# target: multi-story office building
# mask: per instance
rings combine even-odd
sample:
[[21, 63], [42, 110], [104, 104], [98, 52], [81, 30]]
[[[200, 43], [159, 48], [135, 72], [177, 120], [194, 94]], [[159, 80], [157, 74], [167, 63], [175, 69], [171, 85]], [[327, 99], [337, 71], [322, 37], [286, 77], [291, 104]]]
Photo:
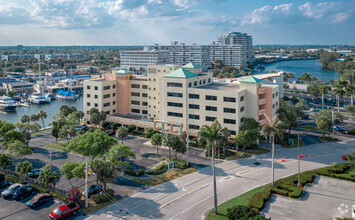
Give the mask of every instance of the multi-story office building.
[[[199, 128], [205, 124], [210, 124], [217, 119], [223, 126], [227, 128], [235, 135], [246, 117], [254, 118], [262, 126], [267, 123], [264, 114], [271, 116], [277, 113], [279, 105], [279, 89], [277, 85], [264, 85], [260, 79], [252, 76], [245, 77], [241, 80], [228, 83], [214, 82], [212, 73], [202, 72], [202, 68], [192, 63], [183, 66], [171, 65], [152, 65], [148, 67], [147, 76], [133, 76], [130, 71], [122, 70], [112, 74], [105, 74], [102, 79], [86, 80], [84, 86], [84, 104], [85, 120], [89, 119], [88, 111], [91, 107], [95, 107], [110, 114], [106, 120], [126, 125], [134, 124], [138, 127], [145, 128], [151, 127], [167, 132], [179, 133], [188, 130], [189, 135], [196, 135]], [[116, 100], [110, 100], [111, 104], [104, 107], [104, 103], [109, 101], [110, 96], [106, 95], [115, 93]], [[93, 99], [91, 92], [93, 88], [97, 97]], [[109, 86], [105, 93], [102, 85]], [[105, 94], [108, 101], [98, 101], [104, 100]]]
[[144, 47], [144, 50], [120, 50], [120, 67], [126, 69], [133, 68], [139, 71], [142, 67], [145, 71], [146, 70], [148, 65], [161, 64], [169, 64], [170, 62], [170, 51], [162, 49], [155, 49], [152, 47]]
[[227, 34], [226, 33], [220, 34], [217, 39], [217, 43], [220, 45], [241, 45], [242, 51], [242, 53], [246, 55], [247, 59], [250, 59], [252, 56], [252, 36], [247, 35], [246, 33], [235, 32], [231, 32]]

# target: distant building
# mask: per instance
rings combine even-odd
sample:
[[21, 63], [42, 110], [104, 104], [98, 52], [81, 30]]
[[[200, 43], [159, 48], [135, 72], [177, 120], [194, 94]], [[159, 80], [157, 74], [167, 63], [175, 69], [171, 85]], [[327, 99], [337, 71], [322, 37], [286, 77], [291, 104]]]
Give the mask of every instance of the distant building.
[[1, 58], [3, 60], [10, 61], [17, 58], [20, 59], [25, 59], [36, 58], [36, 59], [40, 58], [41, 60], [45, 60], [47, 61], [52, 59], [53, 58], [60, 58], [68, 60], [77, 60], [84, 59], [84, 55], [82, 54], [25, 54], [21, 55], [17, 54], [12, 54], [10, 55], [2, 55]]
[[9, 91], [16, 91], [20, 93], [32, 93], [34, 89], [33, 85], [34, 85], [33, 83], [23, 82], [14, 82], [12, 83], [3, 83], [3, 87], [4, 87]]

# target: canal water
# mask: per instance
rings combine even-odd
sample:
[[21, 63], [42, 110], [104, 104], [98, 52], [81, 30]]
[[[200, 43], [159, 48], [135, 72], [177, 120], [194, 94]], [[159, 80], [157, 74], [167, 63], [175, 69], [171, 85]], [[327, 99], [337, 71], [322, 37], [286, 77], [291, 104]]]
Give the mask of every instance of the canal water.
[[267, 73], [273, 70], [277, 72], [281, 71], [294, 73], [296, 80], [300, 76], [305, 72], [309, 73], [313, 76], [320, 78], [327, 82], [329, 82], [329, 80], [335, 80], [339, 77], [338, 76], [335, 71], [323, 69], [321, 64], [318, 60], [313, 59], [309, 60], [291, 60], [278, 62], [265, 65], [265, 70], [261, 72], [263, 73]]
[[[49, 104], [43, 104], [41, 105], [33, 104], [29, 107], [18, 107], [16, 108], [16, 112], [4, 112], [0, 111], [0, 120], [4, 120], [9, 121], [13, 123], [20, 121], [21, 117], [26, 114], [31, 115], [37, 113], [41, 110], [43, 110], [47, 113], [47, 117], [44, 122], [47, 127], [49, 123], [53, 121], [53, 115], [57, 114], [61, 105], [65, 104], [69, 106], [76, 106], [77, 109], [82, 111], [83, 109], [83, 98], [81, 95], [76, 101], [72, 100], [54, 100]], [[42, 120], [38, 121], [42, 127]]]

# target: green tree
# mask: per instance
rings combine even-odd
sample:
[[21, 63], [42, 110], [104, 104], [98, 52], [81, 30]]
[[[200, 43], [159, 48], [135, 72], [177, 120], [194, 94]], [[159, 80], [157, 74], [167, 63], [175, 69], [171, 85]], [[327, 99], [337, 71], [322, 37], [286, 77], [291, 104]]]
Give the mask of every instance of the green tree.
[[278, 116], [277, 114], [272, 117], [273, 118], [270, 117], [266, 114], [264, 114], [264, 115], [267, 120], [268, 124], [264, 125], [262, 129], [263, 133], [266, 137], [271, 137], [272, 141], [272, 185], [274, 185], [274, 150], [275, 136], [278, 135], [280, 139], [283, 139], [283, 131], [282, 133], [283, 122], [281, 121], [279, 121]]
[[334, 124], [338, 124], [343, 122], [344, 118], [344, 115], [342, 113], [338, 112], [333, 112], [329, 110], [322, 110], [318, 112], [315, 116], [316, 118], [320, 116], [324, 116], [330, 120], [331, 122], [332, 120], [333, 117]]
[[14, 130], [15, 128], [14, 124], [10, 122], [6, 121], [0, 121], [0, 138], [3, 138], [6, 133], [11, 130]]
[[10, 156], [6, 154], [0, 153], [0, 166], [1, 166], [3, 170], [5, 170], [7, 166], [11, 166], [12, 164], [12, 160]]
[[22, 123], [31, 122], [31, 117], [27, 115], [23, 115], [21, 118], [21, 121]]
[[173, 143], [174, 139], [174, 135], [170, 133], [167, 133], [163, 135], [162, 138], [162, 144], [166, 147], [168, 147], [169, 151], [169, 159], [171, 159], [171, 150]]
[[8, 96], [13, 97], [17, 95], [17, 91], [13, 90], [9, 90], [11, 91], [8, 91]]
[[162, 144], [162, 135], [158, 133], [157, 133], [153, 135], [152, 135], [150, 139], [152, 145], [156, 147], [157, 151], [157, 156], [159, 156], [159, 148]]
[[350, 97], [350, 103], [351, 101], [350, 105], [353, 106], [354, 103], [353, 103], [355, 91], [355, 84], [353, 83], [348, 83], [345, 88], [345, 95], [349, 97]]
[[309, 105], [308, 105], [306, 100], [302, 98], [300, 98], [298, 102], [295, 106], [297, 108], [303, 110], [308, 110], [310, 108]]
[[304, 72], [299, 78], [300, 81], [301, 79], [301, 81], [306, 83], [306, 87], [310, 81], [311, 82], [312, 77], [310, 73], [308, 73]]
[[352, 113], [353, 116], [355, 113], [355, 106], [348, 106], [344, 109], [347, 111]]
[[63, 139], [68, 140], [69, 132], [69, 126], [67, 125], [65, 125], [61, 127], [58, 134], [59, 136], [59, 138]]
[[25, 141], [26, 146], [29, 146], [29, 143], [31, 139], [31, 133], [34, 132], [38, 132], [40, 128], [40, 125], [38, 123], [34, 123], [30, 124], [29, 122], [24, 123], [16, 122], [15, 125], [20, 132], [24, 135], [26, 142]]
[[54, 187], [55, 187], [57, 179], [58, 181], [60, 177], [58, 173], [54, 172], [49, 169], [45, 169], [44, 171], [39, 174], [38, 180], [44, 184], [47, 187], [51, 185]]
[[122, 167], [122, 171], [125, 176], [125, 171], [126, 167], [129, 167], [129, 162], [125, 161], [129, 158], [131, 158], [135, 159], [136, 157], [134, 153], [132, 152], [131, 148], [127, 146], [122, 144], [117, 144], [119, 145], [114, 145], [109, 151], [106, 157], [106, 159], [110, 161], [115, 165], [119, 167]]
[[22, 175], [26, 177], [26, 178], [28, 177], [28, 173], [29, 173], [33, 170], [33, 166], [32, 163], [26, 160], [27, 161], [20, 162], [16, 167], [16, 171], [20, 173], [20, 175]]
[[89, 111], [90, 118], [90, 122], [95, 125], [99, 125], [97, 126], [101, 127], [102, 122], [105, 121], [107, 116], [105, 112], [103, 111], [100, 112], [97, 108], [91, 108]]
[[185, 154], [184, 153], [186, 152], [187, 148], [186, 149], [186, 144], [179, 136], [175, 135], [174, 136], [172, 146], [172, 148], [175, 152], [175, 159], [177, 159], [177, 153]]
[[[71, 186], [72, 186], [72, 183], [69, 181], [73, 178], [77, 176], [74, 175], [74, 170], [82, 164], [84, 162], [78, 161], [67, 161], [60, 169], [60, 173], [67, 178], [67, 179]], [[79, 176], [81, 176], [80, 173]], [[77, 174], [76, 172], [75, 174]]]
[[24, 144], [24, 143], [18, 140], [14, 140], [16, 141], [9, 143], [8, 146], [7, 150], [10, 155], [17, 157], [19, 156], [30, 155], [32, 154], [32, 149]]
[[48, 118], [47, 117], [47, 113], [43, 110], [40, 110], [38, 114], [38, 117], [42, 120], [43, 128], [45, 128], [44, 119]]
[[324, 94], [327, 94], [331, 89], [330, 87], [324, 84], [321, 84], [319, 87], [319, 92], [321, 92], [322, 98], [321, 96], [322, 102], [322, 109], [324, 109]]
[[96, 157], [100, 157], [107, 152], [111, 146], [117, 143], [116, 139], [109, 136], [99, 129], [97, 129], [92, 132], [87, 132], [84, 134], [78, 137], [74, 138], [70, 140], [66, 143], [66, 149], [75, 151], [85, 156], [90, 157], [93, 159]]
[[346, 87], [346, 82], [344, 81], [339, 80], [334, 83], [333, 89], [333, 93], [337, 96], [338, 104], [338, 112], [340, 112], [340, 102], [341, 96], [342, 98], [345, 94], [344, 88]]
[[128, 129], [122, 126], [118, 128], [116, 132], [116, 137], [121, 139], [121, 144], [123, 144], [124, 137], [125, 139], [128, 135]]
[[77, 126], [72, 125], [69, 129], [68, 131], [68, 135], [72, 138], [73, 138], [77, 135], [78, 131], [76, 129]]
[[58, 145], [58, 142], [59, 134], [61, 126], [61, 122], [59, 121], [56, 121], [52, 122], [52, 127], [51, 132], [52, 138], [53, 136], [56, 140], [56, 144]]
[[25, 137], [21, 132], [14, 130], [10, 130], [3, 136], [2, 141], [2, 147], [3, 151], [6, 150], [9, 144], [14, 142], [15, 141], [19, 141], [25, 144], [26, 140], [25, 141]]
[[32, 114], [30, 117], [31, 121], [36, 122], [38, 122], [40, 118], [38, 114]]
[[236, 137], [236, 141], [239, 145], [243, 146], [243, 149], [248, 148], [249, 148], [254, 145], [258, 139], [260, 139], [259, 123], [254, 119], [252, 118], [245, 118], [243, 123], [241, 127], [240, 126], [240, 130], [237, 134]]
[[212, 150], [212, 162], [213, 182], [214, 202], [214, 212], [217, 216], [218, 215], [217, 204], [217, 187], [216, 183], [215, 164], [215, 156], [217, 144], [219, 143], [222, 138], [223, 140], [222, 128], [220, 124], [216, 119], [210, 126], [206, 125], [203, 125], [198, 133], [198, 139], [200, 139], [207, 143], [207, 144]]
[[285, 127], [288, 128], [288, 132], [290, 136], [291, 134], [291, 128], [296, 127], [298, 126], [297, 119], [299, 117], [303, 115], [303, 112], [297, 108], [298, 107], [292, 105], [292, 103], [283, 101], [284, 100], [280, 100], [280, 104], [278, 112], [278, 116], [280, 120], [284, 123]]
[[78, 164], [72, 171], [73, 176], [77, 178], [81, 178], [81, 179], [85, 178], [85, 171], [86, 163], [84, 162], [79, 161], [77, 162]]
[[106, 190], [106, 186], [107, 182], [111, 181], [116, 178], [115, 171], [115, 167], [113, 163], [109, 161], [105, 161], [100, 159], [97, 159], [90, 161], [90, 165], [92, 172], [94, 172], [97, 178], [96, 180], [98, 185], [98, 182], [101, 182], [103, 185], [104, 192]]
[[316, 118], [316, 124], [319, 129], [322, 130], [323, 134], [323, 140], [325, 137], [325, 131], [329, 131], [329, 130], [331, 126], [331, 122], [326, 116], [322, 115]]

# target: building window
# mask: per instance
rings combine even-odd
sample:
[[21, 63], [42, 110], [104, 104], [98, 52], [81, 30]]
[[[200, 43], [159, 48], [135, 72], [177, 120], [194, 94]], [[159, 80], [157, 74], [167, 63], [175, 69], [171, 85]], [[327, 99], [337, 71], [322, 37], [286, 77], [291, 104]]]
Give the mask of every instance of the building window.
[[189, 84], [189, 87], [193, 86], [192, 85], [191, 81]]
[[87, 106], [90, 106], [92, 104], [89, 102], [87, 102]]
[[98, 95], [94, 95], [94, 98], [97, 99], [98, 99]]
[[116, 88], [116, 85], [113, 85], [113, 89]]
[[171, 112], [167, 112], [168, 117], [169, 116], [176, 117], [183, 117], [183, 114], [181, 113]]
[[140, 85], [138, 84], [131, 84], [131, 88], [135, 88], [139, 89], [140, 87]]
[[233, 130], [229, 130], [231, 134], [232, 135], [236, 135], [236, 131]]
[[97, 90], [98, 90], [98, 86], [95, 86], [94, 89]]
[[224, 97], [224, 102], [236, 102], [236, 98], [232, 97]]
[[116, 103], [116, 101], [113, 101], [112, 104], [115, 105]]
[[189, 114], [189, 119], [199, 120], [200, 116], [198, 115]]
[[208, 80], [208, 83], [212, 82], [211, 81], [210, 77]]
[[140, 101], [137, 101], [133, 100], [132, 99], [131, 104], [136, 105], [140, 105]]
[[142, 89], [148, 89], [148, 86], [146, 85], [142, 85]]
[[207, 122], [208, 121], [213, 121], [211, 122], [215, 121], [216, 117], [205, 116], [207, 117], [205, 118]]
[[236, 120], [232, 119], [224, 119], [224, 123], [227, 124], [236, 124]]
[[178, 93], [168, 92], [167, 95], [169, 97], [183, 97], [183, 94], [182, 93]]
[[278, 106], [278, 100], [276, 103], [276, 106]]
[[194, 84], [194, 86], [197, 86], [197, 81], [195, 81]]
[[112, 113], [115, 113], [117, 111], [114, 109], [113, 108]]
[[199, 130], [200, 127], [197, 125], [189, 124], [189, 129], [192, 129]]
[[89, 90], [92, 88], [88, 85], [87, 88]]
[[275, 104], [273, 104], [273, 110], [275, 108]]
[[244, 96], [241, 96], [240, 98], [240, 102], [244, 101]]
[[275, 93], [277, 98], [278, 95], [278, 92]]
[[224, 108], [224, 113], [236, 113], [236, 109], [232, 108]]
[[131, 91], [131, 96], [140, 97], [140, 93], [132, 92]]
[[167, 85], [169, 87], [182, 87], [182, 83], [176, 83], [168, 82]]
[[98, 107], [98, 104], [96, 103], [95, 102], [94, 107]]
[[273, 94], [273, 98], [275, 98], [275, 94]]
[[146, 102], [142, 102], [143, 107], [144, 106], [147, 106], [149, 104]]
[[148, 113], [148, 111], [146, 110], [142, 110], [142, 114], [143, 114], [147, 115]]
[[112, 87], [109, 86], [105, 86], [104, 85], [103, 90], [108, 90]]
[[142, 97], [148, 97], [147, 93], [142, 93]]
[[240, 108], [240, 112], [244, 112], [244, 106]]
[[183, 104], [182, 103], [168, 102], [168, 106], [173, 107], [183, 107]]
[[110, 111], [108, 111], [104, 112], [108, 115], [110, 114]]
[[205, 109], [207, 111], [217, 111], [217, 107], [213, 106], [206, 106]]
[[138, 109], [131, 109], [131, 112], [134, 113], [140, 113], [140, 110]]
[[112, 96], [115, 97], [116, 95], [116, 93], [113, 93]]
[[214, 96], [206, 95], [205, 99], [207, 100], [216, 101], [217, 100], [217, 96]]
[[110, 106], [110, 102], [106, 102], [108, 103], [104, 103], [103, 106], [103, 107], [107, 107]]
[[192, 99], [199, 99], [199, 95], [197, 94], [189, 94], [189, 98]]
[[87, 111], [87, 114], [91, 113], [89, 112], [91, 111]]
[[206, 82], [205, 78], [203, 81], [203, 84], [207, 83]]
[[191, 104], [189, 104], [189, 109], [199, 109], [199, 105]]
[[244, 119], [244, 118], [243, 116], [240, 120], [240, 123], [243, 123]]
[[90, 98], [91, 97], [90, 94], [87, 94], [87, 98]]
[[109, 94], [107, 94], [102, 97], [105, 98], [103, 99], [110, 98], [111, 95]]
[[202, 80], [200, 80], [199, 83], [200, 86], [202, 84]]

